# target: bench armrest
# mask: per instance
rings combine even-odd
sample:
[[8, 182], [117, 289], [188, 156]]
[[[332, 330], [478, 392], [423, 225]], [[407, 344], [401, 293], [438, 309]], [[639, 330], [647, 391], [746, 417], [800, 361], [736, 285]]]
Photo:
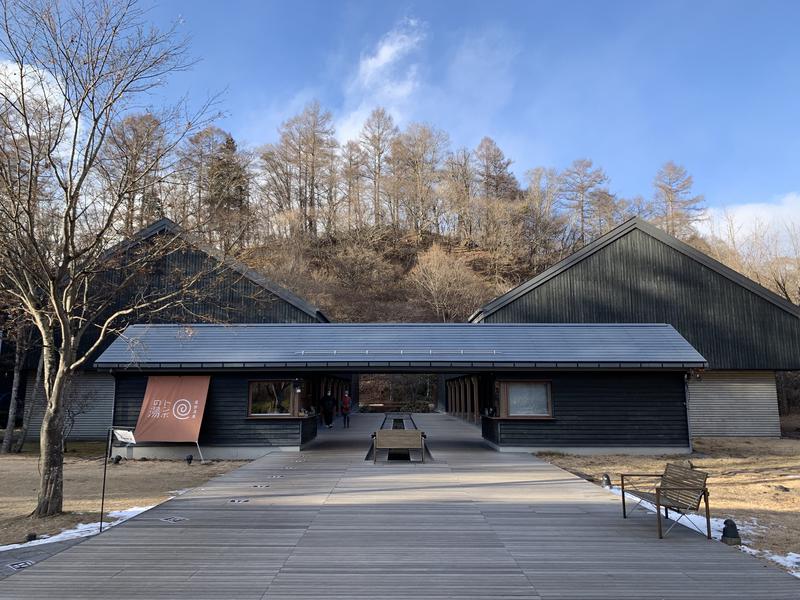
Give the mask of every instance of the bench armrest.
[[673, 491], [677, 490], [682, 491], [694, 491], [703, 492], [708, 491], [708, 488], [704, 486], [703, 487], [693, 486], [668, 486], [664, 487], [660, 486], [656, 486], [656, 490], [663, 491]]
[[623, 473], [619, 475], [622, 477], [657, 477], [659, 478], [663, 476], [663, 473], [656, 474], [650, 473]]

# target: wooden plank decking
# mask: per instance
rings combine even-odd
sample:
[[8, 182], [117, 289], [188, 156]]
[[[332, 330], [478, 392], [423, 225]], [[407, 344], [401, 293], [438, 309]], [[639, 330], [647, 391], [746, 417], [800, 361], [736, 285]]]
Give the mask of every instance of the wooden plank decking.
[[[375, 464], [364, 460], [371, 432], [380, 425], [381, 415], [354, 415], [351, 430], [324, 430], [315, 446], [301, 453], [272, 453], [3, 581], [0, 599], [169, 598], [281, 599], [422, 598], [569, 599], [586, 598], [800, 598], [800, 582], [770, 565], [678, 526], [665, 540], [657, 540], [652, 514], [623, 521], [616, 496], [528, 455], [496, 453], [481, 446], [479, 430], [445, 415], [421, 415], [414, 418], [427, 435], [436, 462]], [[160, 521], [169, 515], [189, 519], [178, 523]]]

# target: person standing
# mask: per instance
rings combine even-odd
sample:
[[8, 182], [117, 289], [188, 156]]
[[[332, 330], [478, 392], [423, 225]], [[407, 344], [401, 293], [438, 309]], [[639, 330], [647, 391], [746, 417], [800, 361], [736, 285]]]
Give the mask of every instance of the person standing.
[[332, 390], [328, 388], [325, 395], [321, 398], [321, 403], [324, 423], [328, 429], [333, 428], [333, 415], [336, 401], [332, 394]]
[[352, 401], [349, 395], [349, 391], [345, 391], [342, 401], [341, 408], [341, 412], [343, 420], [343, 428], [350, 428], [350, 417]]

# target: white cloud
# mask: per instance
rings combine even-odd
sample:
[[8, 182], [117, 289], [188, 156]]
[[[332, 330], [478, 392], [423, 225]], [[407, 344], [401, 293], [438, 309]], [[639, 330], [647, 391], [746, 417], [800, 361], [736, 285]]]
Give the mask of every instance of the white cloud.
[[[377, 106], [384, 107], [401, 127], [413, 121], [430, 122], [454, 135], [456, 145], [475, 144], [483, 136], [497, 129], [495, 119], [513, 98], [515, 84], [514, 62], [519, 53], [519, 43], [506, 29], [490, 26], [479, 30], [463, 31], [453, 45], [453, 50], [435, 59], [429, 53], [434, 49], [426, 47], [426, 24], [415, 19], [405, 19], [381, 37], [375, 46], [362, 54], [344, 88], [344, 100], [336, 126], [338, 138], [343, 142], [357, 137], [369, 113]], [[508, 141], [500, 138], [501, 145]]]
[[341, 117], [336, 124], [337, 135], [341, 141], [356, 139], [363, 123], [373, 108], [381, 105], [400, 123], [404, 122], [408, 111], [408, 104], [420, 84], [419, 63], [414, 61], [425, 38], [424, 24], [415, 19], [405, 19], [384, 35], [370, 52], [362, 54], [354, 75], [345, 87], [345, 100]]
[[800, 228], [800, 192], [790, 192], [770, 202], [759, 202], [735, 204], [707, 209], [707, 219], [700, 228], [702, 233], [719, 235], [727, 238], [730, 231], [738, 242], [744, 242], [753, 235], [763, 235], [768, 233], [788, 244], [788, 231], [792, 228]]

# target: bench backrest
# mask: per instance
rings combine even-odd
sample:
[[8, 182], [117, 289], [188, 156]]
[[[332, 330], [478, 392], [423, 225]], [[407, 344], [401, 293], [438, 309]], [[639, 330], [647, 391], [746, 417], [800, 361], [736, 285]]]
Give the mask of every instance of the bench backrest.
[[390, 429], [383, 429], [376, 432], [375, 443], [375, 447], [379, 449], [410, 449], [422, 447], [422, 431], [418, 430]]
[[708, 473], [674, 464], [668, 463], [661, 479], [661, 494], [662, 498], [675, 506], [692, 510], [698, 510], [706, 484]]

